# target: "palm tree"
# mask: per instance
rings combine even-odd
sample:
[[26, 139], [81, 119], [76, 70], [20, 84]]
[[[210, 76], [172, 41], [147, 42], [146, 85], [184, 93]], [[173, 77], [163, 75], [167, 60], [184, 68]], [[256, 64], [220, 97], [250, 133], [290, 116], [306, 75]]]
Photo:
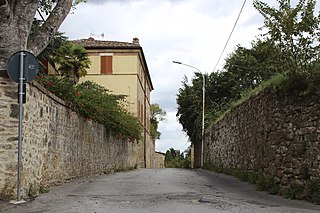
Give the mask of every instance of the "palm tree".
[[73, 80], [74, 84], [78, 83], [80, 77], [82, 77], [86, 75], [91, 62], [86, 51], [84, 47], [67, 42], [66, 44], [62, 46], [58, 49], [58, 53], [56, 57], [56, 61], [59, 65], [58, 71], [63, 75], [69, 77], [73, 77]]

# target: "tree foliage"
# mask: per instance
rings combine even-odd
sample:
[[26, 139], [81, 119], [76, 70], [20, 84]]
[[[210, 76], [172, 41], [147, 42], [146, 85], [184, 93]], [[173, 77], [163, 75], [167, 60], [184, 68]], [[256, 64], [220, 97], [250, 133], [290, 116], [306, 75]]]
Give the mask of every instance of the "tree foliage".
[[202, 118], [201, 120], [202, 110], [202, 82], [203, 78], [201, 73], [195, 73], [195, 77], [192, 81], [192, 85], [189, 85], [188, 80], [186, 76], [182, 82], [182, 88], [179, 89], [179, 93], [176, 100], [178, 105], [176, 117], [177, 115], [178, 119], [183, 129], [187, 134], [190, 139], [193, 143], [200, 142], [201, 140], [201, 129], [202, 123], [201, 125]]
[[[230, 107], [231, 103], [239, 99], [244, 91], [257, 87], [263, 81], [267, 80], [272, 76], [283, 71], [279, 58], [280, 52], [278, 48], [268, 41], [259, 41], [252, 42], [252, 48], [246, 48], [238, 45], [234, 52], [229, 55], [226, 59], [224, 69], [217, 73], [213, 73], [205, 76], [206, 81], [205, 116], [205, 127], [209, 126], [213, 120], [217, 119], [222, 113]], [[190, 84], [186, 78], [185, 78], [177, 96], [177, 102], [178, 106], [177, 115], [179, 121], [182, 125], [184, 131], [186, 132], [192, 143], [201, 143], [202, 115], [202, 73], [196, 73]]]
[[190, 168], [191, 166], [191, 147], [190, 147], [182, 153], [180, 155], [180, 151], [179, 150], [175, 150], [172, 148], [168, 149], [165, 156], [165, 167], [168, 168]]
[[[67, 39], [68, 39], [65, 35], [64, 37], [64, 33], [58, 32], [57, 32], [45, 49], [37, 57], [40, 63], [42, 69], [40, 69], [40, 72], [47, 69], [48, 67], [46, 66], [50, 65], [55, 71], [55, 72], [59, 73], [57, 65], [57, 61], [56, 59], [61, 52], [61, 51], [58, 50], [69, 42]], [[46, 63], [43, 62], [48, 62]]]
[[265, 19], [264, 24], [268, 31], [265, 36], [277, 46], [278, 46], [281, 52], [281, 58], [284, 65], [286, 65], [285, 69], [289, 72], [293, 73], [300, 72], [307, 72], [314, 69], [317, 61], [319, 61], [320, 51], [319, 41], [320, 37], [320, 13], [316, 17], [314, 10], [315, 10], [316, 0], [299, 0], [298, 4], [292, 7], [290, 0], [278, 0], [279, 6], [278, 8], [271, 7], [267, 3], [255, 0], [254, 3], [254, 7], [262, 14]]
[[87, 81], [74, 86], [73, 81], [66, 77], [58, 78], [54, 76], [39, 76], [37, 79], [38, 82], [50, 91], [65, 101], [80, 114], [88, 119], [91, 119], [99, 122], [105, 126], [109, 130], [121, 138], [127, 138], [131, 140], [138, 139], [141, 137], [142, 128], [137, 118], [128, 112], [122, 104], [125, 100], [125, 96], [112, 94], [105, 88], [93, 82]]
[[[37, 56], [43, 51], [70, 11], [72, 7], [84, 0], [78, 0], [74, 1], [70, 0], [38, 0], [34, 1], [24, 0], [0, 0], [0, 43], [2, 44], [0, 48], [0, 71], [6, 70], [7, 61], [14, 52], [21, 50], [28, 50]], [[31, 33], [32, 24], [38, 10], [39, 10], [48, 15], [45, 19], [38, 27], [37, 33]]]
[[288, 78], [284, 85], [287, 90], [291, 90], [299, 93], [300, 94], [306, 94], [320, 91], [319, 82], [320, 84], [320, 72], [319, 68], [320, 56], [320, 13], [316, 15], [315, 12], [316, 0], [299, 0], [295, 6], [292, 5], [290, 0], [278, 0], [278, 8], [271, 7], [268, 4], [261, 1], [254, 1], [255, 8], [265, 17], [264, 26], [268, 31], [263, 37], [268, 40], [278, 47], [281, 53], [280, 59], [284, 70]]
[[91, 62], [88, 56], [88, 54], [84, 47], [67, 42], [58, 49], [57, 52], [55, 59], [54, 59], [59, 66], [58, 70], [63, 76], [72, 77], [73, 77], [73, 80], [74, 84], [78, 83], [80, 77], [86, 76], [87, 72], [87, 68], [88, 70], [91, 63]]
[[[295, 7], [291, 7], [290, 0], [278, 0], [279, 8], [271, 7], [260, 1], [254, 1], [254, 5], [257, 9], [265, 18], [265, 27], [269, 30], [262, 38], [252, 42], [251, 48], [246, 48], [239, 45], [236, 48], [225, 60], [225, 66], [219, 72], [209, 74], [206, 78], [205, 121], [205, 127], [216, 120], [220, 115], [230, 108], [231, 104], [241, 98], [243, 93], [257, 87], [263, 82], [278, 74], [286, 75], [283, 79], [282, 86], [288, 91], [303, 91], [304, 94], [313, 91], [320, 92], [320, 62], [319, 58], [320, 54], [320, 30], [319, 25], [320, 15], [314, 16], [315, 0], [299, 0], [299, 2]], [[182, 85], [177, 96], [178, 109], [177, 114], [178, 119], [192, 143], [201, 143], [201, 137], [202, 97], [201, 93], [202, 77], [200, 73], [196, 73], [190, 83], [185, 78], [182, 82]]]
[[[88, 56], [88, 54], [84, 47], [77, 45], [73, 44], [64, 34], [58, 31], [53, 37], [45, 49], [39, 54], [37, 58], [39, 59], [42, 70], [48, 69], [47, 64], [51, 66], [55, 71], [58, 74], [62, 76], [73, 77], [74, 84], [78, 83], [80, 77], [82, 77], [86, 75], [89, 68], [91, 62]], [[31, 34], [36, 34], [39, 29], [41, 21], [35, 20], [32, 25]], [[42, 63], [46, 61], [48, 63]]]
[[158, 130], [158, 125], [160, 121], [164, 121], [166, 117], [166, 111], [160, 108], [159, 104], [151, 104], [150, 109], [150, 125], [151, 123], [150, 130], [151, 138], [152, 138], [154, 142], [155, 140], [160, 139], [161, 134]]

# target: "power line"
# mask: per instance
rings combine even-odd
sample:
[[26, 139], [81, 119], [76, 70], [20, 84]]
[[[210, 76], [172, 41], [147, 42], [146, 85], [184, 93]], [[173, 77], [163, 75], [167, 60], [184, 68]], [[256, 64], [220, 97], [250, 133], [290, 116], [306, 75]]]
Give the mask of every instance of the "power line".
[[241, 14], [245, 5], [246, 1], [247, 0], [244, 0], [244, 1], [238, 16], [232, 30], [226, 43], [223, 49], [217, 62], [213, 70], [214, 73], [219, 63], [226, 48], [229, 42], [232, 35], [237, 24]]

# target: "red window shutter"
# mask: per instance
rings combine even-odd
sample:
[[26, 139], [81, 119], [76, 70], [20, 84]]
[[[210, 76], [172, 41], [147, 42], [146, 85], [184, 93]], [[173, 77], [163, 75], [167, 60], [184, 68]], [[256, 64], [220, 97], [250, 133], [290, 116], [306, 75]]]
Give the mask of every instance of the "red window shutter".
[[101, 56], [101, 74], [112, 74], [112, 56]]
[[48, 60], [43, 60], [39, 61], [41, 62], [41, 71], [44, 73], [48, 74], [48, 69], [49, 65]]

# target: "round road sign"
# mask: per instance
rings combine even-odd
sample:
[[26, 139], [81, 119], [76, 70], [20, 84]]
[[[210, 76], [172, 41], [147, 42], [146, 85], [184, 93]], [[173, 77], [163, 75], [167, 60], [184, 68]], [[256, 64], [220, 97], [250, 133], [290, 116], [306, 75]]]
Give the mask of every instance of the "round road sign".
[[24, 58], [23, 62], [23, 77], [25, 78], [24, 82], [29, 82], [31, 81], [37, 76], [39, 68], [39, 64], [37, 59], [32, 53], [25, 51], [18, 51], [11, 56], [8, 63], [8, 68], [7, 72], [11, 80], [15, 81], [15, 82], [19, 83], [20, 73], [20, 61], [21, 53], [22, 53]]

